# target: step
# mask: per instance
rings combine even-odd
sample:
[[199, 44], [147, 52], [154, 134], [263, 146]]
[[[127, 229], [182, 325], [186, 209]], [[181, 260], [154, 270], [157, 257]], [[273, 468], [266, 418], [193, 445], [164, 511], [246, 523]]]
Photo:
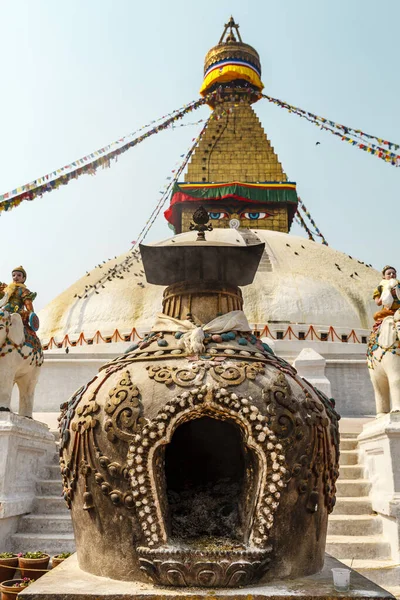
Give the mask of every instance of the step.
[[356, 438], [350, 438], [341, 437], [340, 440], [340, 452], [345, 451], [352, 450], [356, 450], [357, 448], [358, 442]]
[[383, 560], [343, 559], [343, 563], [352, 568], [378, 585], [385, 587], [386, 586], [397, 586], [400, 581], [400, 565], [392, 560]]
[[75, 552], [75, 542], [73, 534], [67, 533], [46, 534], [42, 533], [17, 533], [12, 536], [12, 547], [14, 552], [23, 552], [40, 550], [49, 554], [53, 555], [65, 552]]
[[59, 450], [55, 451], [54, 455], [50, 456], [48, 460], [48, 463], [51, 465], [59, 465], [60, 456], [59, 455], [58, 451]]
[[359, 497], [368, 496], [371, 486], [370, 482], [367, 480], [341, 480], [339, 479], [336, 483], [337, 493], [337, 497]]
[[378, 516], [372, 515], [347, 515], [333, 514], [329, 516], [328, 523], [328, 535], [368, 536], [382, 533], [382, 521]]
[[40, 476], [42, 479], [61, 480], [61, 473], [59, 464], [54, 465], [53, 463], [52, 465], [48, 464], [50, 465], [45, 465], [41, 468], [40, 472]]
[[391, 555], [391, 551], [390, 544], [385, 541], [383, 537], [378, 535], [374, 536], [352, 536], [332, 535], [327, 537], [326, 552], [331, 555], [340, 560], [352, 558], [363, 559], [389, 559]]
[[336, 499], [336, 504], [333, 513], [336, 515], [369, 515], [373, 514], [371, 502], [368, 498], [364, 497], [341, 497]]
[[352, 479], [362, 479], [364, 474], [364, 468], [359, 465], [340, 465], [339, 472], [339, 481], [345, 480]]
[[61, 479], [57, 480], [38, 480], [36, 483], [36, 490], [39, 495], [48, 496], [62, 496], [62, 484]]
[[18, 531], [20, 533], [45, 533], [43, 532], [52, 533], [73, 533], [73, 529], [70, 511], [66, 510], [66, 514], [31, 514], [25, 515], [19, 520]]
[[342, 465], [354, 465], [358, 464], [358, 451], [356, 450], [343, 450], [345, 451], [340, 451], [339, 464]]
[[61, 496], [36, 496], [34, 500], [33, 508], [32, 513], [48, 514], [52, 514], [57, 513], [62, 514], [68, 511], [65, 501]]

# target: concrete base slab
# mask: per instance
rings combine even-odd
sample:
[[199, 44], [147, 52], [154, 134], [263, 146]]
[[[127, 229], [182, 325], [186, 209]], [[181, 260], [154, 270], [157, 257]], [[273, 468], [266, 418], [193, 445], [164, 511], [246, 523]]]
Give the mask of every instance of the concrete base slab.
[[310, 576], [266, 584], [260, 584], [249, 587], [233, 589], [177, 588], [165, 588], [157, 587], [150, 583], [123, 582], [88, 574], [79, 568], [76, 554], [68, 559], [24, 590], [20, 595], [20, 599], [43, 600], [132, 600], [176, 600], [180, 599], [205, 600], [247, 600], [300, 599], [308, 600], [322, 598], [326, 599], [347, 598], [368, 599], [372, 598], [394, 600], [392, 595], [369, 580], [352, 570], [350, 588], [348, 592], [338, 592], [334, 590], [331, 569], [345, 567], [342, 563], [326, 554], [324, 569], [320, 573]]

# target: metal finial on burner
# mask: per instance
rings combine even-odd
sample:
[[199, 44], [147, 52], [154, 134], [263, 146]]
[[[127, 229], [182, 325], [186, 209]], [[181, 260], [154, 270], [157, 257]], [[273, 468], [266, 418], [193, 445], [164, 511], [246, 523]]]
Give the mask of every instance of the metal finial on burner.
[[189, 229], [198, 231], [197, 240], [195, 241], [205, 241], [205, 231], [212, 231], [213, 228], [211, 224], [208, 224], [209, 218], [208, 213], [202, 205], [193, 213], [193, 219], [194, 223], [190, 223]]

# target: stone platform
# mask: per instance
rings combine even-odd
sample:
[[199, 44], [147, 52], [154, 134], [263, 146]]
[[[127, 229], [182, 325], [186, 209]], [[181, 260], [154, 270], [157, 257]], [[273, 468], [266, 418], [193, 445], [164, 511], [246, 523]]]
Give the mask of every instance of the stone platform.
[[24, 590], [20, 595], [21, 599], [42, 600], [172, 600], [182, 599], [199, 600], [249, 600], [300, 599], [307, 600], [324, 598], [326, 600], [340, 598], [350, 599], [354, 598], [367, 600], [372, 598], [394, 600], [392, 595], [369, 580], [352, 570], [350, 589], [347, 593], [334, 591], [331, 569], [345, 566], [327, 554], [323, 570], [319, 573], [311, 576], [267, 584], [261, 584], [243, 588], [230, 589], [180, 588], [163, 588], [148, 584], [132, 582], [122, 582], [85, 573], [79, 568], [76, 555], [73, 555], [63, 563]]
[[42, 466], [54, 452], [54, 437], [50, 432], [48, 426], [41, 422], [6, 411], [0, 411], [0, 533], [1, 551], [12, 551], [12, 543], [11, 539], [17, 528], [21, 516], [31, 512], [35, 501], [37, 477]]

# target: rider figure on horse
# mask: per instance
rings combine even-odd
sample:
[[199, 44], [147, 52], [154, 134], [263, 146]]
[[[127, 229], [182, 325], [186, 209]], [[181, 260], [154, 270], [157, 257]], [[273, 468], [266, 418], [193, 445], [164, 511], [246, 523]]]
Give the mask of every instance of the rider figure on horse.
[[12, 282], [8, 284], [0, 282], [0, 310], [6, 311], [10, 313], [19, 313], [25, 326], [23, 327], [36, 331], [37, 327], [33, 317], [37, 318], [34, 312], [33, 303], [37, 294], [31, 291], [26, 287], [25, 283], [27, 276], [25, 269], [21, 265], [12, 270]]
[[374, 319], [376, 324], [380, 324], [385, 317], [389, 316], [393, 316], [400, 307], [400, 291], [399, 282], [397, 279], [396, 269], [392, 266], [386, 265], [382, 270], [383, 278], [376, 289], [374, 290], [373, 297], [377, 305], [383, 308], [374, 314]]

